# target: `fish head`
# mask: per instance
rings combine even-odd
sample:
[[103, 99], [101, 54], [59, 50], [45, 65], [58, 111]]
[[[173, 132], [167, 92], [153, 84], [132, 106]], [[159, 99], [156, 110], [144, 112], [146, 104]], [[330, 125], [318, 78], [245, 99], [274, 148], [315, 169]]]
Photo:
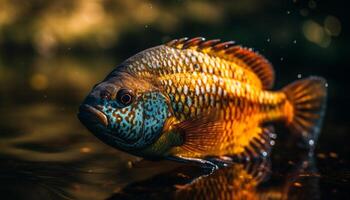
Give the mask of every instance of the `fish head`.
[[93, 134], [104, 142], [116, 148], [126, 151], [135, 150], [146, 147], [154, 142], [161, 135], [164, 123], [170, 116], [168, 100], [164, 94], [148, 81], [136, 77], [125, 72], [120, 72], [109, 76], [102, 82], [94, 86], [92, 90], [81, 105], [79, 109], [78, 118]]

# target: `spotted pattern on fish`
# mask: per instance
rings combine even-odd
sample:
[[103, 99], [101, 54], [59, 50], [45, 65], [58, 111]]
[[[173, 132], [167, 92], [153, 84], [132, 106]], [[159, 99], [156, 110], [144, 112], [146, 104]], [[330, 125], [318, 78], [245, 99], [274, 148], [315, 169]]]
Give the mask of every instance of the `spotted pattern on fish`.
[[126, 107], [123, 107], [114, 101], [103, 101], [104, 106], [102, 111], [106, 114], [109, 120], [109, 127], [112, 131], [115, 136], [123, 141], [116, 140], [115, 143], [127, 149], [131, 147], [136, 148], [146, 146], [152, 143], [160, 134], [164, 123], [169, 114], [168, 108], [165, 97], [161, 93], [157, 92], [149, 92], [151, 93], [146, 93], [141, 96], [139, 102]]
[[[220, 146], [215, 147], [212, 152], [208, 151], [209, 154], [217, 154], [221, 152], [229, 152], [236, 154], [244, 151], [244, 149], [249, 143], [261, 130], [258, 124], [268, 121], [279, 119], [284, 117], [289, 105], [286, 102], [286, 97], [284, 93], [268, 92], [270, 91], [251, 92], [259, 90], [253, 86], [231, 79], [219, 77], [202, 73], [195, 73], [191, 74], [183, 74], [169, 75], [162, 78], [164, 84], [167, 92], [171, 94], [170, 97], [176, 116], [181, 120], [196, 117], [204, 113], [210, 112], [218, 109], [220, 118], [224, 127], [224, 131], [221, 135], [217, 142]], [[191, 152], [183, 151], [179, 148], [177, 152], [183, 156], [196, 156]], [[186, 97], [183, 91], [185, 84], [188, 89]], [[172, 80], [171, 87], [167, 80]], [[188, 99], [190, 99], [191, 104], [187, 104]], [[234, 143], [226, 141], [240, 141]]]
[[[254, 141], [262, 142], [269, 142], [268, 138], [258, 138], [264, 137], [269, 133], [264, 126], [265, 122], [283, 121], [295, 132], [300, 132], [304, 138], [311, 139], [317, 138], [318, 132], [324, 113], [326, 94], [325, 80], [319, 77], [313, 77], [293, 83], [278, 91], [271, 91], [274, 81], [274, 71], [271, 64], [264, 57], [248, 48], [242, 47], [231, 42], [221, 42], [217, 40], [211, 40], [207, 41], [199, 37], [190, 39], [186, 38], [171, 41], [167, 44], [154, 47], [141, 52], [131, 57], [122, 63], [106, 77], [90, 95], [93, 99], [97, 99], [97, 103], [88, 101], [87, 103], [102, 109], [102, 114], [90, 108], [98, 117], [102, 124], [106, 124], [104, 114], [108, 120], [108, 127], [89, 128], [94, 131], [113, 136], [115, 141], [111, 142], [109, 137], [104, 137], [107, 143], [136, 155], [148, 157], [157, 156], [172, 156], [198, 158], [214, 155], [231, 155], [255, 151], [251, 148]], [[136, 97], [132, 100], [121, 104], [116, 101], [117, 91], [128, 91], [132, 93], [125, 100]], [[113, 90], [108, 96], [109, 100], [98, 103], [98, 93], [104, 90], [108, 90], [106, 84], [111, 86]], [[209, 137], [215, 134], [215, 140]], [[267, 153], [262, 150], [262, 154]]]
[[126, 61], [125, 64], [128, 70], [143, 77], [162, 76], [172, 74], [183, 73], [200, 72], [208, 74], [212, 74], [221, 77], [231, 78], [242, 82], [254, 85], [260, 88], [262, 87], [261, 81], [256, 74], [249, 70], [238, 66], [237, 63], [227, 61], [218, 57], [210, 56], [200, 52], [191, 49], [181, 50], [162, 45], [157, 47], [152, 48], [135, 55]]
[[[225, 129], [218, 141], [221, 145], [208, 153], [216, 154], [219, 152], [230, 152], [233, 154], [242, 152], [252, 138], [255, 137], [259, 129], [255, 128], [265, 121], [271, 121], [284, 118], [289, 105], [286, 102], [287, 99], [284, 93], [262, 90], [263, 85], [261, 79], [251, 70], [241, 66], [239, 61], [235, 62], [213, 56], [209, 56], [205, 53], [190, 49], [178, 49], [163, 45], [146, 50], [136, 55], [123, 62], [125, 69], [131, 73], [143, 78], [148, 79], [160, 88], [167, 94], [170, 100], [172, 109], [176, 118], [181, 121], [196, 117], [214, 111], [218, 113]], [[190, 152], [183, 151], [180, 147], [176, 152], [179, 155], [191, 157], [200, 157]], [[250, 124], [246, 127], [242, 124]]]
[[145, 143], [149, 144], [149, 142], [153, 141], [154, 137], [154, 135], [159, 135], [161, 132], [165, 121], [170, 114], [169, 111], [165, 96], [158, 92], [152, 92], [148, 93], [143, 96], [144, 102], [143, 106], [144, 112], [144, 130], [143, 132], [145, 136]]

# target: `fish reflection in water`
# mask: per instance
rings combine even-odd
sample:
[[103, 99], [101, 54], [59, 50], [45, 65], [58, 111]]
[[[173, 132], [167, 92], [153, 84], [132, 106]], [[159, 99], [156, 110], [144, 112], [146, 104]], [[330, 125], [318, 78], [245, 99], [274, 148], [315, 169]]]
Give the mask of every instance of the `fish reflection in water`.
[[272, 173], [273, 168], [269, 159], [251, 162], [239, 163], [232, 163], [212, 173], [205, 171], [198, 172], [198, 168], [192, 167], [181, 167], [167, 173], [158, 175], [147, 180], [130, 184], [120, 191], [112, 196], [109, 200], [124, 199], [165, 199], [170, 197], [172, 199], [319, 199], [319, 175], [315, 166], [314, 157], [303, 154], [293, 161], [285, 162], [284, 171], [280, 169], [279, 173]]

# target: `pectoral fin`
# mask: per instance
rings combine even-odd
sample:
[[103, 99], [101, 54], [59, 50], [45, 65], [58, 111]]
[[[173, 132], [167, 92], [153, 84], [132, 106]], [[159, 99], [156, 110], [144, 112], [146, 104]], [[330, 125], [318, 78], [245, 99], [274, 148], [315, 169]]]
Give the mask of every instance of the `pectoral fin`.
[[214, 115], [207, 116], [199, 117], [198, 118], [186, 120], [176, 125], [173, 131], [181, 135], [183, 143], [179, 147], [194, 153], [202, 153], [210, 151], [214, 146], [218, 145], [219, 139], [221, 134], [223, 134], [224, 128], [223, 124], [219, 119], [218, 121]]

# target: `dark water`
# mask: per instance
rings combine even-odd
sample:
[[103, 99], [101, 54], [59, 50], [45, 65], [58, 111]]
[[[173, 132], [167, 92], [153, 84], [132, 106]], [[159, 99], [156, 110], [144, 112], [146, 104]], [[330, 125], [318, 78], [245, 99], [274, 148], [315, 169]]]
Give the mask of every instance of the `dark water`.
[[[201, 199], [205, 198], [216, 199], [340, 199], [349, 197], [349, 184], [350, 178], [348, 136], [349, 128], [339, 119], [338, 123], [327, 116], [317, 148], [312, 156], [296, 144], [284, 130], [277, 130], [279, 137], [269, 160], [244, 163], [235, 163], [210, 174], [207, 170], [168, 161], [154, 162], [137, 162], [137, 158], [116, 150], [105, 145], [89, 133], [79, 122], [76, 117], [77, 108], [81, 100], [90, 88], [85, 85], [86, 81], [93, 83], [95, 79], [102, 78], [109, 69], [100, 68], [96, 65], [110, 65], [108, 57], [100, 60], [85, 58], [61, 57], [38, 62], [32, 58], [25, 63], [36, 67], [40, 74], [44, 74], [49, 83], [30, 83], [32, 77], [24, 78], [33, 73], [22, 63], [8, 63], [22, 69], [23, 74], [14, 74], [19, 80], [3, 87], [2, 101], [0, 121], [1, 132], [0, 149], [0, 196], [4, 199], [164, 199], [172, 198], [179, 199]], [[9, 67], [2, 67], [7, 76], [2, 80], [11, 79], [15, 72]], [[48, 89], [36, 90], [35, 84], [47, 84]], [[337, 109], [332, 104], [328, 109]], [[90, 64], [90, 68], [85, 68], [86, 63]], [[50, 66], [50, 68], [40, 68], [43, 66]], [[70, 77], [69, 73], [77, 74]], [[70, 66], [65, 68], [60, 66]]]

